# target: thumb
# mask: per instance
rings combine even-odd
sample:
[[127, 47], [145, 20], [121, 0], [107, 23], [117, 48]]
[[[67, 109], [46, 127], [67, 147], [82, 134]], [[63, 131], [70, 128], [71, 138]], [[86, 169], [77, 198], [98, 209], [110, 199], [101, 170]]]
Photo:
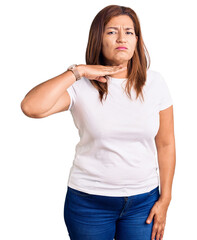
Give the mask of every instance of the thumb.
[[146, 221], [147, 224], [150, 224], [152, 221], [154, 214], [154, 213], [155, 212], [151, 211]]
[[107, 82], [107, 81], [105, 77], [100, 76], [99, 79], [99, 81], [103, 82]]

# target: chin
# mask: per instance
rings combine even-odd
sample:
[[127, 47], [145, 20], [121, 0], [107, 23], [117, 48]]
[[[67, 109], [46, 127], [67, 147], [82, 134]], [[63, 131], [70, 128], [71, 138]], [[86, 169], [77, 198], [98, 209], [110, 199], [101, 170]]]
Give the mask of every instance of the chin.
[[117, 65], [122, 64], [128, 63], [129, 59], [123, 59], [115, 61]]

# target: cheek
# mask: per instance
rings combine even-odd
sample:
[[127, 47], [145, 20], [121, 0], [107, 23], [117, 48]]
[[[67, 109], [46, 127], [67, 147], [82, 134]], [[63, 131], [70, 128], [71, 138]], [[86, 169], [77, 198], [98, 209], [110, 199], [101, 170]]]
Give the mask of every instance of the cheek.
[[135, 50], [136, 46], [136, 42], [134, 41], [130, 41], [129, 46], [130, 46], [130, 50], [133, 52]]
[[109, 40], [106, 39], [103, 43], [103, 44], [105, 48], [109, 48], [110, 47], [110, 43]]
[[111, 52], [112, 48], [112, 44], [107, 41], [106, 40], [103, 44], [103, 51], [108, 53]]
[[135, 40], [134, 39], [130, 39], [129, 44], [131, 47], [132, 49], [135, 45]]

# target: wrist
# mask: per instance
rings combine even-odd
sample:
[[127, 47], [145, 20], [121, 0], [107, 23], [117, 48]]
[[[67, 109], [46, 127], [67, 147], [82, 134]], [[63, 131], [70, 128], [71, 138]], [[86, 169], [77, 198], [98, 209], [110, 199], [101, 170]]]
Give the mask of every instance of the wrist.
[[160, 201], [167, 204], [170, 204], [171, 198], [171, 196], [167, 195], [169, 196], [165, 196], [161, 194], [159, 198]]

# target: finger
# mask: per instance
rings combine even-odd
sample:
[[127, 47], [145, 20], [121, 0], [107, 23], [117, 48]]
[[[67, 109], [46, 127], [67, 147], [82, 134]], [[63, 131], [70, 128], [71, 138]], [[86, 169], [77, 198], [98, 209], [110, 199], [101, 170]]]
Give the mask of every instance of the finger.
[[121, 63], [120, 65], [116, 66], [107, 66], [105, 69], [109, 71], [113, 71], [117, 69], [120, 69], [124, 67]]
[[119, 68], [123, 67], [123, 64], [119, 64], [121, 65], [111, 66], [104, 66], [105, 68], [109, 70], [112, 69]]
[[126, 70], [127, 69], [126, 65], [125, 67], [122, 67], [115, 70], [119, 71]]
[[97, 79], [97, 80], [101, 82], [107, 82], [106, 78], [101, 76]]
[[160, 235], [160, 240], [163, 240], [164, 231], [162, 231]]
[[156, 234], [156, 240], [160, 240], [160, 233], [159, 230]]
[[153, 208], [150, 212], [150, 213], [146, 221], [146, 223], [150, 224], [152, 221], [153, 217], [155, 213], [154, 214]]
[[108, 74], [111, 74], [119, 72], [124, 71], [128, 68], [127, 67], [123, 67], [121, 68], [116, 68], [109, 71]]
[[154, 223], [152, 230], [151, 240], [155, 240], [156, 233], [157, 233], [158, 228]]
[[102, 70], [104, 71], [103, 74], [104, 75], [109, 75], [123, 71], [124, 71], [128, 68], [126, 67], [124, 67], [121, 65], [118, 66], [106, 67]]
[[156, 240], [161, 240], [161, 239], [163, 236], [163, 232], [164, 230], [162, 226], [160, 224], [160, 227], [158, 227], [156, 238]]
[[128, 66], [118, 65], [120, 66], [115, 66], [111, 69], [113, 70], [126, 69], [127, 67]]

